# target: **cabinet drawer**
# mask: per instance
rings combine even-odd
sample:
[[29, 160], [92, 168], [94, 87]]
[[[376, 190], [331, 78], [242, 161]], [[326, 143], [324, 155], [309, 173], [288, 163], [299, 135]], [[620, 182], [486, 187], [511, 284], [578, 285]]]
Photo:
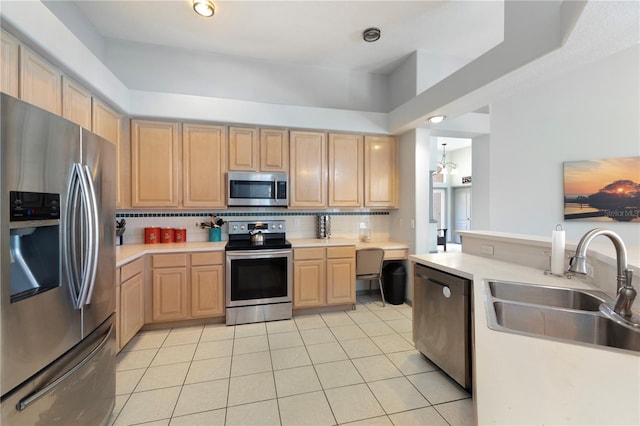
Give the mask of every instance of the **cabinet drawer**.
[[152, 260], [152, 268], [165, 267], [175, 267], [186, 266], [186, 254], [161, 254], [159, 255], [153, 255]]
[[300, 248], [294, 250], [294, 260], [322, 259], [324, 256], [324, 248], [318, 247], [320, 248]]
[[408, 259], [408, 249], [388, 249], [384, 250], [384, 260], [393, 260]]
[[327, 247], [327, 259], [336, 258], [355, 258], [355, 246], [344, 246], [342, 247]]
[[223, 256], [224, 252], [219, 251], [215, 252], [193, 253], [191, 255], [191, 266], [218, 265], [223, 263]]
[[120, 282], [124, 282], [138, 274], [143, 272], [144, 267], [144, 263], [143, 258], [141, 258], [134, 261], [124, 265], [121, 267], [120, 278]]

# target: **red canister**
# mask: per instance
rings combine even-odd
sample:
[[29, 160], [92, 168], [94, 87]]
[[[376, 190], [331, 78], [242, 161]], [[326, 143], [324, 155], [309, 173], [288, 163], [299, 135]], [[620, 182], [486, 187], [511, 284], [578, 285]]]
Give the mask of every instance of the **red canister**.
[[176, 228], [174, 234], [174, 240], [177, 244], [178, 243], [186, 242], [187, 239], [186, 230], [185, 228]]
[[160, 242], [163, 243], [170, 243], [174, 242], [174, 229], [172, 228], [162, 228], [161, 231], [161, 235]]
[[160, 241], [160, 228], [158, 227], [146, 227], [148, 228], [144, 228], [145, 236], [145, 244], [152, 244], [159, 243]]

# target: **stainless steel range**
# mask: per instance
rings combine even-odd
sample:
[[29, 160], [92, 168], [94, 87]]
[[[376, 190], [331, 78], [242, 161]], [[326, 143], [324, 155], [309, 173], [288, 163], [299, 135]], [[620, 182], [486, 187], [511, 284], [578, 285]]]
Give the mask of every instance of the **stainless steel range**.
[[225, 248], [226, 254], [226, 324], [229, 325], [288, 319], [292, 318], [292, 254], [291, 243], [286, 240], [286, 225], [284, 220], [252, 222], [247, 221], [229, 222], [229, 240]]

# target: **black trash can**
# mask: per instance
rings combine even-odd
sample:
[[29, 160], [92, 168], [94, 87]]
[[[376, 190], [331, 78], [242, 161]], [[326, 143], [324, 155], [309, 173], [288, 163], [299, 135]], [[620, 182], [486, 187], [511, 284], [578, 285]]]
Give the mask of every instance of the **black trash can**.
[[406, 284], [406, 272], [404, 266], [399, 263], [388, 263], [383, 269], [383, 286], [385, 301], [393, 305], [399, 305], [404, 303]]

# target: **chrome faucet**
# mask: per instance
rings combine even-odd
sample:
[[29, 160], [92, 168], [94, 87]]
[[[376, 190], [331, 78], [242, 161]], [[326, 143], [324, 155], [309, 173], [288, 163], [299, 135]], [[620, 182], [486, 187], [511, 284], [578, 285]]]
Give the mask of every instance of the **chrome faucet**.
[[632, 312], [631, 308], [636, 296], [636, 292], [632, 285], [632, 277], [633, 271], [627, 267], [627, 253], [623, 242], [619, 235], [612, 231], [601, 228], [596, 228], [589, 231], [581, 238], [576, 249], [575, 255], [570, 258], [569, 272], [583, 274], [587, 274], [586, 254], [588, 246], [596, 236], [603, 235], [609, 238], [615, 246], [617, 262], [617, 298], [613, 310], [617, 314], [627, 319], [632, 318]]

